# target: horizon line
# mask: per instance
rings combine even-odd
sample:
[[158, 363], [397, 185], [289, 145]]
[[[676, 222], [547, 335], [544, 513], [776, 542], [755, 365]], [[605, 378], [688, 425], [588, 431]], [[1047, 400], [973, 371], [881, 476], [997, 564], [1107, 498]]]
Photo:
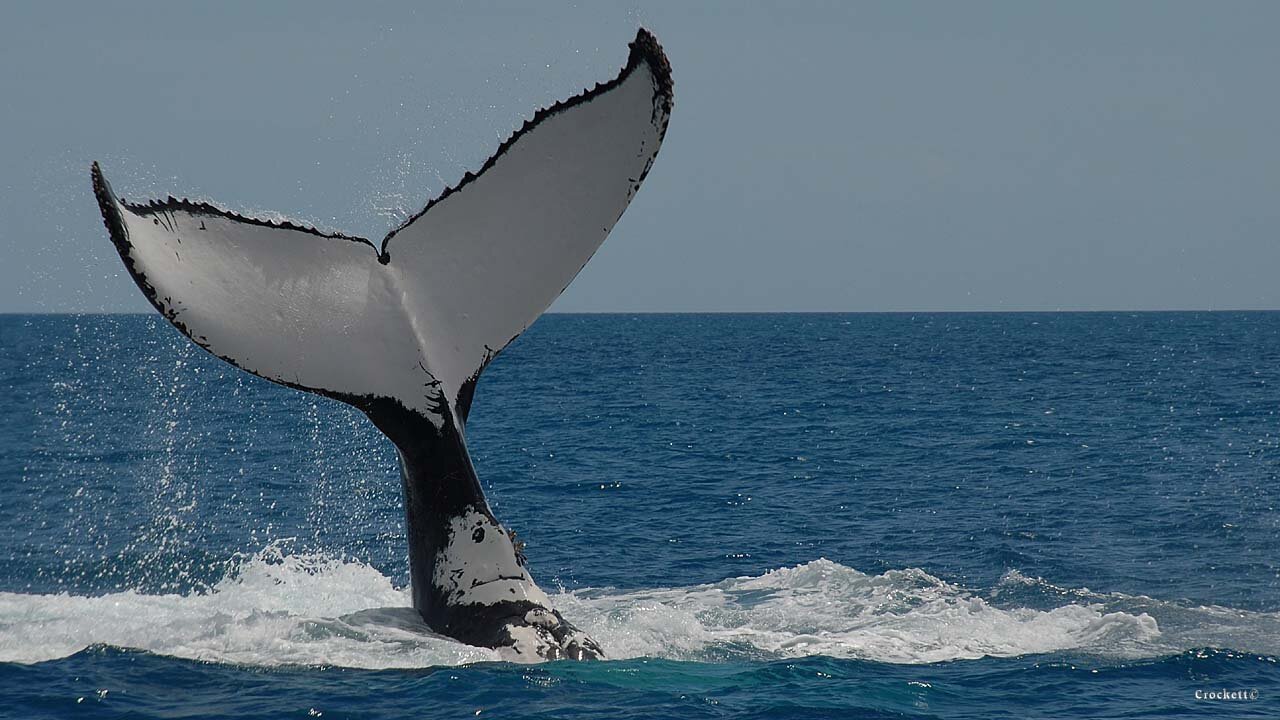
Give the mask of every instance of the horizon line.
[[[548, 311], [542, 315], [564, 315], [568, 316], [585, 315], [903, 315], [926, 314], [935, 315], [950, 314], [1136, 314], [1185, 313], [1267, 313], [1280, 312], [1280, 308], [1195, 308], [1141, 309], [1112, 308], [1108, 309], [1049, 309], [1029, 310], [1003, 309], [949, 310], [927, 309], [899, 310], [676, 310], [672, 311], [650, 310], [636, 311], [614, 310]], [[160, 315], [153, 311], [105, 311], [0, 311], [0, 316], [135, 316]]]

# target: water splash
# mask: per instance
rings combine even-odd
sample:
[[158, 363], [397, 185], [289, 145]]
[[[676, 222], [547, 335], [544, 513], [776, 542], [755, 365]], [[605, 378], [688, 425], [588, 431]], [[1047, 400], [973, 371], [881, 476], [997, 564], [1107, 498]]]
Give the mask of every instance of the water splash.
[[1047, 610], [997, 607], [987, 600], [918, 569], [894, 570], [871, 576], [821, 558], [802, 565], [702, 586], [591, 597], [568, 596], [563, 608], [603, 643], [612, 658], [658, 654], [675, 659], [698, 660], [716, 656], [764, 659], [818, 655], [899, 663], [918, 663], [1079, 650], [1104, 655], [1143, 655], [1161, 634], [1155, 619], [1144, 613], [1111, 612], [1097, 604], [1069, 604]]
[[[1047, 609], [1002, 605], [1000, 587], [984, 597], [913, 568], [869, 575], [822, 558], [802, 565], [706, 585], [621, 592], [602, 589], [559, 594], [553, 600], [563, 612], [599, 641], [610, 658], [656, 657], [688, 661], [763, 660], [820, 655], [895, 663], [917, 663], [1062, 652], [1127, 659], [1168, 655], [1204, 645], [1205, 618], [1215, 618], [1254, 652], [1279, 651], [1276, 615], [1194, 607], [1127, 596], [1081, 596]], [[431, 633], [411, 610], [409, 593], [367, 564], [310, 553], [290, 553], [282, 542], [230, 563], [232, 569], [206, 592], [152, 595], [129, 590], [95, 597], [0, 593], [0, 661], [30, 663], [65, 657], [96, 644], [133, 648], [168, 656], [252, 666], [315, 665], [369, 668], [415, 668], [503, 660], [497, 651], [470, 647]], [[1177, 619], [1180, 612], [1196, 616], [1189, 622]]]

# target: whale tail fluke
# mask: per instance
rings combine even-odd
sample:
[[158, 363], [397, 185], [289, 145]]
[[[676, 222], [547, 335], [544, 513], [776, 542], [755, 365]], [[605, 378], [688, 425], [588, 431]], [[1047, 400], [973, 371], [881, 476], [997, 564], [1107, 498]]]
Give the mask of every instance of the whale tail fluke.
[[673, 103], [670, 67], [654, 36], [641, 29], [631, 45], [627, 63], [615, 78], [535, 114], [482, 165], [387, 235], [380, 243], [292, 223], [248, 218], [206, 203], [174, 199], [131, 204], [115, 195], [97, 163], [92, 164], [93, 187], [106, 227], [130, 275], [156, 309], [192, 341], [235, 366], [277, 383], [337, 399], [359, 407], [396, 444], [401, 459], [414, 605], [432, 628], [473, 644], [512, 647], [520, 657], [592, 657], [600, 649], [561, 618], [531, 578], [505, 529], [493, 517], [471, 464], [463, 433], [478, 377], [489, 362], [551, 304], [600, 246], [645, 178], [662, 143]]
[[408, 409], [437, 419], [446, 410], [464, 425], [476, 379], [487, 363], [549, 307], [604, 240], [644, 178], [662, 142], [672, 101], [669, 67], [654, 37], [642, 29], [633, 43], [627, 65], [615, 79], [537, 113], [474, 173], [469, 173], [375, 245], [366, 239], [326, 233], [300, 225], [247, 218], [205, 203], [173, 199], [136, 204], [118, 199], [95, 162], [92, 172], [94, 190], [108, 230], [129, 272], [156, 309], [200, 346], [243, 369], [275, 382], [360, 404], [371, 398], [392, 398]]

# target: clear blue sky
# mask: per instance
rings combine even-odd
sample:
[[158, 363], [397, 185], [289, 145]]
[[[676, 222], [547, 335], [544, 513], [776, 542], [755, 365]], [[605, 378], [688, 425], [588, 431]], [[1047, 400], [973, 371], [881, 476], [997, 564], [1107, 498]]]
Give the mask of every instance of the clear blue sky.
[[667, 4], [305, 3], [121, 3], [4, 3], [0, 18], [0, 311], [149, 311], [112, 250], [90, 193], [88, 163], [100, 159], [118, 191], [133, 199], [171, 193], [209, 199], [246, 213], [270, 211], [374, 238], [482, 160], [535, 109], [616, 74], [638, 23], [656, 31], [675, 68], [676, 108], [659, 161], [621, 224], [554, 308], [563, 311], [1215, 309], [1280, 307], [1280, 95], [1274, 75], [1280, 70], [1280, 2], [1195, 2]]

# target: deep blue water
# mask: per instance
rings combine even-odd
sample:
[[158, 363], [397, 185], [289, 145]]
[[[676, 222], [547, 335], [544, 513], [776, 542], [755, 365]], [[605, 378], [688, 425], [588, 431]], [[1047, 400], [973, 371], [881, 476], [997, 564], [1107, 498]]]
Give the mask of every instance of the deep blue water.
[[[534, 577], [614, 660], [520, 666], [426, 633], [406, 606], [407, 563], [394, 452], [357, 411], [244, 375], [191, 345], [158, 316], [0, 316], [0, 717], [579, 717], [1274, 717], [1280, 704], [1280, 321], [1278, 313], [1046, 314], [558, 315], [544, 317], [485, 371], [468, 427], [469, 443], [496, 514], [525, 540]], [[1257, 699], [1208, 701], [1195, 694], [1226, 689]]]

